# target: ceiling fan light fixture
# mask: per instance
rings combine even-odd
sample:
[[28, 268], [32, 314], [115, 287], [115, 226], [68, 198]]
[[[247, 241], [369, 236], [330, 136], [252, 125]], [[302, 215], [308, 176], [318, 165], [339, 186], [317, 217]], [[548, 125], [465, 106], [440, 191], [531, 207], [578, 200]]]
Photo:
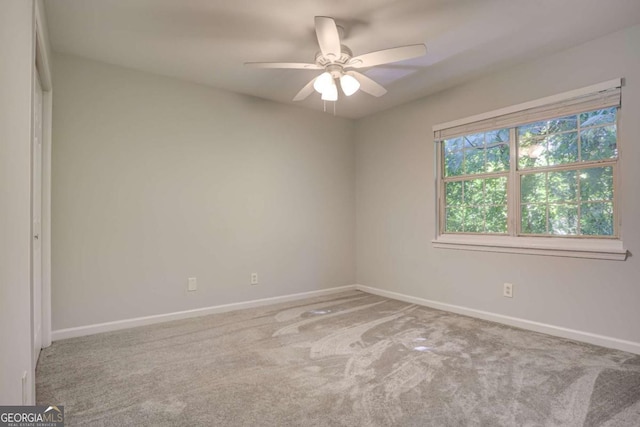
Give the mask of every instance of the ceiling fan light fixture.
[[317, 92], [322, 94], [331, 84], [332, 86], [333, 79], [332, 75], [328, 72], [324, 72], [319, 76], [315, 79], [313, 86], [314, 88]]
[[338, 99], [338, 94], [337, 87], [334, 81], [332, 80], [331, 82], [325, 89], [322, 93], [322, 95], [321, 99], [325, 101], [337, 101]]
[[315, 16], [314, 20], [316, 36], [320, 50], [316, 53], [314, 62], [310, 63], [286, 62], [245, 62], [245, 65], [254, 68], [324, 70], [321, 74], [311, 79], [294, 97], [292, 101], [303, 101], [315, 91], [321, 94], [321, 100], [334, 102], [338, 100], [338, 84], [346, 97], [352, 95], [359, 90], [367, 94], [377, 97], [383, 96], [387, 91], [384, 87], [369, 77], [357, 71], [358, 69], [404, 61], [426, 55], [426, 46], [422, 43], [395, 47], [371, 52], [354, 57], [350, 48], [340, 43], [344, 34], [333, 18], [325, 16]]
[[350, 96], [356, 92], [357, 92], [360, 87], [360, 82], [354, 77], [348, 74], [343, 74], [340, 78], [340, 83], [342, 90], [346, 96]]

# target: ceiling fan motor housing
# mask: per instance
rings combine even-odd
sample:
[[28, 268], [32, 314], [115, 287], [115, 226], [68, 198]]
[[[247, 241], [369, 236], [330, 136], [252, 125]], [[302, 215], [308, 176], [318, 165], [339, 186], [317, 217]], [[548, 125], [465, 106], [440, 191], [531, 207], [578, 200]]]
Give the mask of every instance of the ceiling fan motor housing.
[[331, 64], [337, 64], [345, 67], [353, 55], [352, 51], [345, 45], [341, 45], [341, 53], [340, 57], [335, 58], [331, 56], [327, 57], [323, 56], [322, 52], [318, 51], [315, 56], [315, 61], [319, 66], [326, 67]]

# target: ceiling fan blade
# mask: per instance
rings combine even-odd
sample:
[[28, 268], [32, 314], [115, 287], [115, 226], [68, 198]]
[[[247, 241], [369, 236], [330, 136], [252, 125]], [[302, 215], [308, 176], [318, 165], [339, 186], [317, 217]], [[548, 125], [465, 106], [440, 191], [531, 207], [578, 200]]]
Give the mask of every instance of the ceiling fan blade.
[[333, 18], [320, 16], [316, 16], [314, 19], [317, 38], [323, 56], [330, 60], [335, 60], [341, 56], [341, 47], [339, 35], [337, 27]]
[[244, 65], [248, 67], [255, 68], [280, 69], [304, 69], [317, 70], [324, 68], [316, 64], [308, 63], [292, 63], [270, 62], [245, 62]]
[[316, 77], [314, 77], [311, 81], [304, 86], [293, 99], [293, 101], [300, 101], [306, 99], [310, 94], [314, 92], [314, 88], [313, 85], [316, 79]]
[[425, 44], [416, 44], [381, 50], [372, 52], [352, 58], [347, 65], [354, 68], [364, 68], [389, 63], [397, 62], [422, 56], [426, 54], [427, 50]]
[[360, 84], [360, 90], [361, 90], [374, 96], [379, 97], [387, 93], [387, 90], [381, 85], [365, 75], [361, 73], [354, 71], [349, 71], [345, 73], [350, 75], [357, 79]]

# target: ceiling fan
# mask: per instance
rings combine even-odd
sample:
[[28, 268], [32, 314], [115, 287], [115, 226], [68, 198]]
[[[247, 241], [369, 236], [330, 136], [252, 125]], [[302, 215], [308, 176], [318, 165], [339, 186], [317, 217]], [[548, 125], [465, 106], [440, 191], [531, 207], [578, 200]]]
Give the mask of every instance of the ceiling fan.
[[426, 53], [426, 46], [422, 44], [415, 44], [376, 51], [354, 57], [352, 51], [346, 46], [341, 44], [339, 30], [333, 18], [321, 16], [315, 16], [315, 29], [320, 49], [316, 54], [314, 63], [251, 62], [246, 62], [245, 66], [257, 68], [288, 69], [325, 70], [319, 76], [315, 77], [296, 94], [292, 101], [300, 101], [306, 99], [314, 90], [322, 94], [321, 99], [327, 101], [338, 101], [338, 88], [336, 83], [338, 79], [343, 93], [347, 96], [351, 96], [359, 89], [378, 98], [387, 92], [384, 87], [368, 77], [354, 69], [366, 68], [405, 60], [421, 56]]

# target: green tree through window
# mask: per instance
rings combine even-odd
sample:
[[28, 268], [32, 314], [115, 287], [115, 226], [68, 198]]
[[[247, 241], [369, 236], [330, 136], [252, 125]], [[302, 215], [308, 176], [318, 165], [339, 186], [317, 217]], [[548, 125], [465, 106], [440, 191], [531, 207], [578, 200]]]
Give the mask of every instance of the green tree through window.
[[[580, 236], [612, 237], [616, 235], [614, 186], [618, 154], [616, 121], [618, 108], [613, 107], [535, 122], [516, 127], [495, 130], [444, 140], [442, 146], [443, 233], [458, 233], [506, 234], [573, 237]], [[514, 230], [509, 229], [509, 212], [514, 212]], [[515, 197], [508, 195], [512, 180], [517, 187], [511, 191]], [[515, 150], [514, 165], [511, 159], [511, 150]], [[516, 205], [510, 210], [510, 204]]]

